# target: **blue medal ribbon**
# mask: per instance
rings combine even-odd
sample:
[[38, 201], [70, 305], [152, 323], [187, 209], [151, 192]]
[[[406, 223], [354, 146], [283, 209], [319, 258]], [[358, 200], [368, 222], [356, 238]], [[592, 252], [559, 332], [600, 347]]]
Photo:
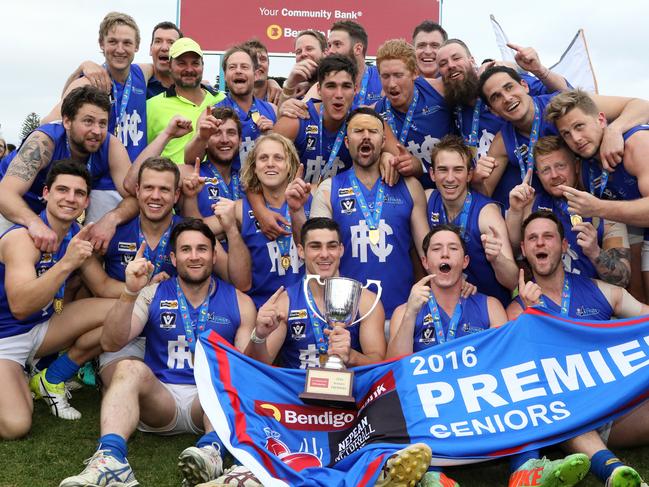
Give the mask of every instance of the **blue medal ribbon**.
[[[148, 244], [145, 245], [144, 255], [146, 259], [154, 264], [154, 270], [152, 275], [155, 275], [159, 273], [166, 259], [168, 243], [173, 224], [173, 220], [161, 237], [156, 248], [155, 254], [151, 255]], [[138, 216], [138, 248], [144, 241], [146, 244], [146, 239], [141, 229], [140, 218]]]
[[[307, 286], [307, 294], [305, 298], [310, 306], [307, 306], [309, 315], [310, 323], [312, 327], [315, 340], [316, 340], [316, 346], [320, 355], [326, 354], [328, 349], [328, 339], [323, 332], [323, 327], [327, 327], [326, 323], [322, 322], [314, 312], [312, 309], [317, 309], [317, 306], [313, 297], [311, 289]], [[304, 285], [305, 276], [303, 279], [303, 289]]]
[[[291, 231], [292, 231], [290, 214], [289, 209], [287, 202], [285, 202], [280, 209], [280, 212], [289, 223], [289, 225], [284, 227], [289, 233], [289, 235], [281, 235], [276, 238], [276, 242], [279, 250], [282, 257], [290, 257], [290, 252], [292, 236]], [[271, 209], [271, 208], [267, 203], [267, 208]]]
[[[606, 188], [609, 178], [609, 174], [606, 170], [602, 169], [600, 175], [599, 174], [600, 180], [599, 185], [596, 184], [597, 177], [595, 164], [591, 161], [589, 161], [588, 173], [589, 177], [589, 187], [590, 193], [601, 199]], [[596, 193], [597, 189], [599, 189], [599, 194]]]
[[243, 122], [249, 119], [253, 122], [251, 126], [251, 130], [255, 133], [260, 132], [254, 119], [254, 113], [261, 114], [256, 104], [256, 100], [254, 96], [251, 107], [248, 113], [244, 112], [238, 104], [229, 95], [225, 98], [230, 107], [234, 109], [242, 122]]
[[[342, 145], [346, 131], [346, 120], [339, 129], [326, 163], [320, 175], [320, 179], [325, 174], [330, 172], [336, 158]], [[320, 155], [324, 155], [323, 146], [323, 142], [324, 132], [323, 125], [324, 107], [324, 103], [321, 101], [319, 113], [319, 119]]]
[[[459, 224], [456, 225], [460, 227], [462, 237], [464, 237], [466, 231], [468, 219], [470, 208], [472, 201], [472, 195], [470, 191], [468, 191], [466, 196], [461, 210], [454, 220], [459, 219]], [[453, 223], [448, 221], [444, 204], [442, 203], [440, 215], [444, 224], [449, 223]]]
[[[562, 290], [561, 303], [561, 310], [560, 312], [561, 316], [569, 316], [571, 293], [570, 281], [569, 278], [568, 273], [564, 273], [564, 281]], [[540, 301], [540, 305], [547, 308], [547, 306], [542, 295]]]
[[[93, 153], [90, 153], [88, 157], [88, 161], [86, 162], [86, 166], [88, 171], [91, 175], [92, 176], [93, 175], [92, 171]], [[72, 158], [71, 150], [68, 137], [66, 132], [66, 148], [68, 153], [67, 156], [68, 158]]]
[[196, 332], [200, 333], [205, 330], [208, 313], [208, 307], [211, 295], [216, 286], [216, 283], [213, 278], [210, 278], [210, 284], [207, 295], [205, 299], [199, 308], [197, 322], [192, 321], [184, 294], [176, 277], [176, 288], [178, 304], [185, 331], [185, 336], [191, 352], [194, 353], [196, 345]]
[[[419, 91], [415, 85], [414, 90], [413, 98], [409, 106], [399, 137], [399, 143], [405, 146], [406, 139], [412, 122], [419, 97]], [[397, 130], [391, 104], [387, 96], [386, 96], [385, 100], [387, 121], [393, 132], [396, 136]]]
[[[74, 223], [73, 223], [64, 237], [56, 253], [51, 253], [51, 265], [54, 266], [63, 256], [71, 239], [73, 238], [74, 228]], [[55, 295], [55, 299], [63, 300], [64, 297], [66, 280], [64, 280], [63, 283], [57, 291]], [[43, 210], [39, 216], [48, 227], [51, 228], [48, 221], [47, 214], [46, 210]]]
[[[112, 85], [112, 93], [114, 102], [115, 124], [115, 131], [114, 135], [118, 136], [119, 132], [119, 128], [121, 125], [125, 116], [127, 107], [132, 89], [132, 74], [130, 70], [125, 82], [120, 105], [118, 106], [118, 101], [117, 86], [115, 81], [111, 79]], [[104, 66], [107, 70], [106, 64]]]
[[461, 106], [456, 106], [455, 113], [457, 123], [460, 133], [463, 137], [466, 144], [471, 147], [478, 147], [478, 135], [480, 115], [482, 104], [482, 100], [478, 99], [474, 107], [472, 118], [471, 131], [468, 135], [464, 135], [463, 125], [462, 110]]
[[217, 185], [219, 189], [219, 195], [232, 200], [241, 199], [240, 190], [239, 175], [237, 171], [232, 171], [231, 176], [230, 185], [228, 186], [220, 173], [213, 163], [208, 160], [207, 163], [208, 170], [212, 176], [217, 181]]
[[385, 187], [383, 181], [379, 178], [377, 182], [378, 186], [376, 193], [374, 207], [371, 212], [360, 187], [360, 184], [353, 170], [349, 170], [349, 180], [351, 185], [357, 202], [361, 210], [367, 225], [371, 230], [378, 230], [384, 201]]
[[526, 157], [526, 161], [523, 161], [522, 155], [520, 149], [520, 145], [518, 142], [518, 138], [516, 134], [516, 129], [514, 129], [514, 134], [516, 141], [517, 148], [516, 148], [515, 152], [519, 165], [521, 177], [521, 182], [524, 178], [529, 168], [534, 168], [535, 162], [533, 154], [533, 150], [536, 143], [538, 141], [540, 128], [541, 116], [540, 110], [536, 101], [534, 99], [534, 117], [529, 139], [528, 149]]
[[463, 298], [460, 298], [454, 309], [448, 328], [447, 332], [445, 335], [441, 319], [439, 308], [433, 293], [431, 292], [427, 304], [430, 311], [438, 343], [441, 344], [454, 339], [456, 336], [457, 328], [462, 315], [462, 306]]
[[359, 92], [355, 95], [353, 103], [354, 107], [357, 107], [365, 104], [368, 86], [369, 78], [369, 69], [366, 65], [361, 84], [361, 88]]

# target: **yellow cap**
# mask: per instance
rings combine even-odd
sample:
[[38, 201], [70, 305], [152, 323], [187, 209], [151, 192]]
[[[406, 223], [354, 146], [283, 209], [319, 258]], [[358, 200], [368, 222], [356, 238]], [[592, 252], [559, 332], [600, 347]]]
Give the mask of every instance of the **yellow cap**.
[[203, 53], [200, 46], [197, 42], [192, 39], [187, 37], [184, 37], [179, 39], [174, 42], [170, 49], [169, 54], [171, 58], [177, 58], [182, 55], [188, 52], [193, 52], [197, 54], [201, 57], [203, 57]]

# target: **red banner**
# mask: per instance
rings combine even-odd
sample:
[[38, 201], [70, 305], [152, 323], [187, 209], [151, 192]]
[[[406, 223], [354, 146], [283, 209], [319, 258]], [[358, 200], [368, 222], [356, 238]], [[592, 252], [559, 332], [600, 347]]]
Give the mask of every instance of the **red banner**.
[[223, 52], [233, 45], [255, 37], [265, 44], [271, 54], [288, 54], [293, 52], [295, 39], [299, 31], [307, 29], [316, 29], [326, 34], [333, 23], [340, 20], [353, 20], [364, 26], [369, 36], [368, 55], [374, 55], [380, 44], [389, 39], [400, 37], [410, 41], [413, 28], [425, 19], [439, 21], [439, 0], [409, 0], [400, 2], [393, 0], [332, 0], [316, 2], [301, 0], [242, 0], [238, 1], [206, 0], [180, 0], [180, 26], [185, 35], [197, 41], [204, 51]]

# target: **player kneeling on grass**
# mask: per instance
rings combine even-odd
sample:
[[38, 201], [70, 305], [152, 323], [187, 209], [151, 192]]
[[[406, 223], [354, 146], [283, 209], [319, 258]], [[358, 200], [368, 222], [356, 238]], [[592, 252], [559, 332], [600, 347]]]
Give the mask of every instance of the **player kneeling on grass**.
[[193, 372], [193, 354], [198, 335], [205, 330], [214, 330], [240, 350], [246, 349], [255, 321], [256, 312], [251, 299], [226, 282], [212, 276], [212, 270], [216, 256], [214, 251], [215, 236], [201, 220], [189, 219], [177, 224], [172, 231], [170, 238], [172, 264], [176, 267], [177, 276], [160, 283], [147, 286], [153, 265], [144, 258], [144, 246], [140, 247], [135, 258], [126, 268], [125, 290], [106, 318], [102, 340], [105, 349], [111, 351], [121, 348], [143, 331], [146, 341], [144, 362], [137, 360], [122, 360], [118, 364], [101, 406], [101, 434], [97, 450], [82, 473], [63, 480], [59, 487], [104, 486], [132, 487], [139, 485], [127, 460], [127, 439], [137, 428], [141, 431], [167, 435], [205, 432], [194, 447], [189, 447], [180, 454], [179, 463], [187, 487], [216, 478], [222, 471], [221, 444], [199, 403]]
[[[76, 221], [88, 205], [91, 177], [84, 164], [69, 160], [55, 162], [47, 176], [43, 193], [46, 207], [37, 218], [57, 235], [54, 252], [40, 252], [25, 226], [15, 224], [0, 236], [0, 382], [4, 391], [0, 396], [0, 439], [14, 439], [24, 436], [31, 428], [33, 406], [32, 399], [24, 374], [24, 367], [28, 359], [44, 356], [68, 349], [47, 368], [32, 379], [32, 385], [38, 397], [43, 397], [50, 407], [53, 414], [65, 419], [78, 419], [82, 415], [69, 405], [64, 382], [76, 374], [81, 364], [97, 355], [102, 323], [114, 300], [95, 298], [81, 300], [64, 305], [63, 297], [67, 278], [76, 270], [80, 270], [85, 280], [90, 272], [85, 264], [94, 246], [87, 240], [92, 224], [81, 230]], [[101, 295], [101, 284], [92, 289]]]
[[[470, 263], [460, 228], [444, 223], [433, 228], [423, 240], [423, 250], [422, 265], [429, 275], [420, 280], [412, 288], [407, 302], [396, 308], [390, 324], [390, 338], [386, 357], [391, 358], [413, 353], [462, 337], [504, 324], [507, 320], [507, 315], [502, 305], [496, 298], [477, 293], [467, 297], [462, 297], [462, 274]], [[562, 460], [551, 461], [538, 458], [538, 449], [511, 456], [510, 467], [512, 471], [509, 487], [538, 486], [569, 487], [580, 481], [588, 472], [589, 463], [586, 455], [573, 455]], [[457, 483], [438, 470], [427, 472], [420, 483], [421, 487], [457, 487]]]

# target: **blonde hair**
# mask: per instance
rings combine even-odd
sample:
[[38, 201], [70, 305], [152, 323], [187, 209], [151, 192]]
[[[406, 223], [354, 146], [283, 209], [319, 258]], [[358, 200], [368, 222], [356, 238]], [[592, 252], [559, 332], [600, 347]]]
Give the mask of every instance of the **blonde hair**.
[[394, 39], [384, 42], [377, 51], [376, 64], [380, 72], [380, 65], [383, 61], [390, 60], [401, 60], [411, 72], [416, 74], [418, 71], [415, 51], [412, 45], [411, 45], [402, 39]]
[[138, 25], [132, 17], [127, 14], [119, 12], [110, 12], [103, 18], [99, 28], [99, 43], [101, 44], [110, 30], [119, 25], [124, 25], [132, 28], [135, 32], [135, 43], [137, 48], [139, 48], [140, 42], [140, 33]]
[[545, 112], [545, 119], [550, 122], [555, 123], [569, 112], [576, 108], [581, 109], [586, 115], [597, 116], [599, 112], [597, 105], [587, 92], [579, 89], [560, 93], [552, 98], [546, 107]]
[[241, 182], [246, 191], [250, 191], [256, 193], [261, 193], [262, 189], [261, 184], [255, 172], [259, 146], [265, 141], [269, 140], [277, 142], [283, 146], [284, 151], [289, 168], [289, 172], [287, 180], [290, 182], [294, 179], [300, 164], [300, 160], [298, 154], [292, 141], [285, 137], [277, 133], [271, 133], [261, 136], [256, 140], [253, 148], [248, 154], [245, 164], [242, 169], [241, 178]]

